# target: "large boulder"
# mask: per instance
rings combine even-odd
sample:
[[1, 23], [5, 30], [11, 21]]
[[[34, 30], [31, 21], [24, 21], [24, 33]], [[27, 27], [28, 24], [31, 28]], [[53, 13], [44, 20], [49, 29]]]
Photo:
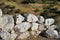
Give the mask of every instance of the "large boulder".
[[29, 14], [27, 17], [27, 21], [30, 22], [34, 22], [38, 21], [38, 20], [37, 16], [33, 15], [34, 14]]
[[16, 16], [16, 24], [18, 24], [22, 23], [22, 20], [23, 22], [25, 18], [20, 14], [19, 14], [17, 15]]
[[31, 26], [32, 25], [28, 22], [25, 22], [21, 23], [15, 26], [15, 30], [20, 32], [24, 32], [28, 30]]

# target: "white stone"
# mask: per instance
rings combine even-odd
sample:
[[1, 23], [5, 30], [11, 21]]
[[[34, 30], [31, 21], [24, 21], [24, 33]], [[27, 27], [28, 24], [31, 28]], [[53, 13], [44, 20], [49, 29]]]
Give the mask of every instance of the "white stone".
[[53, 24], [55, 20], [53, 18], [49, 18], [45, 20], [45, 25], [49, 25], [48, 26]]
[[32, 25], [28, 22], [24, 22], [15, 26], [15, 30], [20, 32], [24, 32], [28, 30], [31, 26]]
[[30, 36], [29, 32], [25, 32], [21, 34], [20, 35], [18, 38], [19, 39], [25, 39], [29, 37]]
[[0, 9], [0, 18], [2, 15], [2, 9]]
[[46, 32], [50, 37], [54, 37], [58, 36], [58, 32], [57, 31], [52, 29], [48, 29]]
[[37, 30], [38, 28], [38, 23], [32, 23], [31, 31], [32, 30]]
[[45, 30], [47, 29], [45, 27], [44, 29], [44, 24], [39, 24], [38, 30], [42, 31]]
[[2, 39], [6, 40], [10, 40], [10, 33], [6, 32], [1, 32], [0, 37], [1, 35]]
[[27, 17], [27, 21], [30, 22], [34, 22], [38, 21], [38, 20], [37, 16], [33, 15], [34, 14], [29, 14]]
[[[3, 18], [3, 25], [5, 26], [2, 28], [3, 29], [3, 31], [9, 31], [13, 29], [14, 26], [14, 20], [13, 17], [11, 15], [10, 16], [9, 15], [8, 16], [4, 16], [4, 18]], [[4, 21], [6, 21], [4, 22]], [[7, 22], [5, 23], [5, 22]], [[5, 19], [5, 20], [4, 20]]]
[[37, 17], [39, 18], [39, 21], [37, 22], [42, 23], [44, 22], [44, 17], [42, 16]]
[[16, 24], [18, 24], [22, 23], [22, 20], [23, 22], [25, 18], [21, 15], [19, 14], [15, 17], [17, 17], [16, 22]]
[[31, 31], [31, 35], [35, 37], [35, 38], [42, 32], [40, 31], [36, 30], [38, 31]]

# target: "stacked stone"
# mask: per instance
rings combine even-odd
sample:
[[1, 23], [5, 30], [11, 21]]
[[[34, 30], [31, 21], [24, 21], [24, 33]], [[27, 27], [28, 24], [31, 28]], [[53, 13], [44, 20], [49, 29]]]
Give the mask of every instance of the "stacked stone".
[[[39, 16], [34, 15], [30, 13], [31, 14], [22, 14], [24, 15], [20, 14], [12, 15], [8, 15], [2, 16], [2, 10], [0, 8], [0, 36], [2, 39], [3, 40], [15, 40], [16, 38], [19, 39], [25, 39], [29, 37], [31, 35], [35, 37], [40, 35], [38, 34], [41, 34], [44, 30], [45, 32], [43, 33], [46, 33], [48, 38], [49, 35], [49, 37], [54, 38], [60, 38], [59, 33], [60, 30], [59, 29], [60, 26], [54, 25], [54, 21], [56, 21], [52, 18], [50, 18], [44, 19], [44, 17], [39, 15]], [[42, 35], [44, 35], [47, 36], [45, 34]], [[55, 29], [56, 29], [56, 30], [55, 31]]]

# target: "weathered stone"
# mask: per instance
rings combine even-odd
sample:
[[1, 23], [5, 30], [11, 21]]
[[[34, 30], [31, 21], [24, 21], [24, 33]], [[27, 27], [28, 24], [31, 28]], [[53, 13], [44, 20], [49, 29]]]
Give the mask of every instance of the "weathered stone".
[[0, 36], [1, 36], [3, 40], [10, 40], [10, 33], [6, 32], [1, 32]]
[[25, 32], [21, 34], [20, 35], [18, 38], [19, 39], [25, 39], [29, 37], [30, 36], [29, 32]]
[[28, 22], [24, 22], [15, 26], [15, 30], [20, 32], [24, 32], [28, 30], [31, 26], [32, 25]]
[[53, 18], [49, 18], [45, 20], [45, 25], [49, 25], [48, 26], [53, 24], [55, 20]]
[[22, 23], [22, 20], [23, 22], [25, 18], [21, 15], [19, 13], [16, 17], [17, 19], [16, 20], [16, 24]]
[[[14, 21], [12, 16], [10, 15], [11, 16], [7, 15], [9, 16], [4, 16], [3, 19], [3, 23], [4, 27], [1, 29], [4, 31], [9, 31], [13, 29], [14, 25]], [[6, 22], [6, 23], [5, 24], [5, 22]]]
[[32, 23], [31, 31], [32, 30], [37, 30], [38, 28], [38, 23]]
[[38, 21], [38, 19], [35, 15], [31, 14], [30, 13], [27, 17], [27, 21], [30, 22], [34, 22]]

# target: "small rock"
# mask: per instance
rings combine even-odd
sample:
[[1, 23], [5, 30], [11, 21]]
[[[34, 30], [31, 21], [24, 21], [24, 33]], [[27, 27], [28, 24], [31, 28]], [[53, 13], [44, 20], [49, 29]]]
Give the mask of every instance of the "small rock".
[[56, 38], [54, 37], [58, 36], [58, 32], [55, 30], [49, 29], [45, 32], [52, 38]]
[[15, 26], [15, 30], [20, 32], [24, 32], [28, 30], [31, 26], [32, 25], [28, 22], [24, 22]]
[[37, 22], [42, 23], [44, 22], [44, 17], [42, 16], [40, 16], [38, 17], [39, 21]]
[[38, 21], [38, 19], [35, 15], [31, 14], [30, 13], [27, 17], [27, 21], [30, 22], [34, 22]]
[[37, 30], [38, 28], [38, 23], [32, 23], [31, 31], [32, 30]]
[[10, 33], [6, 32], [1, 32], [0, 36], [1, 36], [3, 40], [10, 40]]
[[52, 18], [47, 19], [45, 21], [45, 25], [49, 25], [48, 26], [53, 24], [55, 20]]
[[[14, 20], [13, 17], [11, 15], [10, 16], [9, 15], [8, 16], [4, 16], [3, 23], [5, 23], [4, 27], [2, 28], [3, 31], [9, 31], [12, 30], [14, 26]], [[4, 21], [6, 21], [4, 22]], [[5, 19], [5, 20], [4, 20]], [[6, 23], [5, 22], [6, 22]]]
[[19, 39], [25, 39], [29, 37], [30, 36], [29, 32], [25, 32], [21, 34], [20, 35], [18, 38]]
[[39, 24], [38, 30], [42, 31], [45, 30], [46, 30], [46, 27], [45, 29], [43, 24]]
[[22, 23], [22, 20], [23, 22], [25, 18], [21, 15], [19, 13], [16, 17], [17, 19], [16, 20], [16, 24]]

